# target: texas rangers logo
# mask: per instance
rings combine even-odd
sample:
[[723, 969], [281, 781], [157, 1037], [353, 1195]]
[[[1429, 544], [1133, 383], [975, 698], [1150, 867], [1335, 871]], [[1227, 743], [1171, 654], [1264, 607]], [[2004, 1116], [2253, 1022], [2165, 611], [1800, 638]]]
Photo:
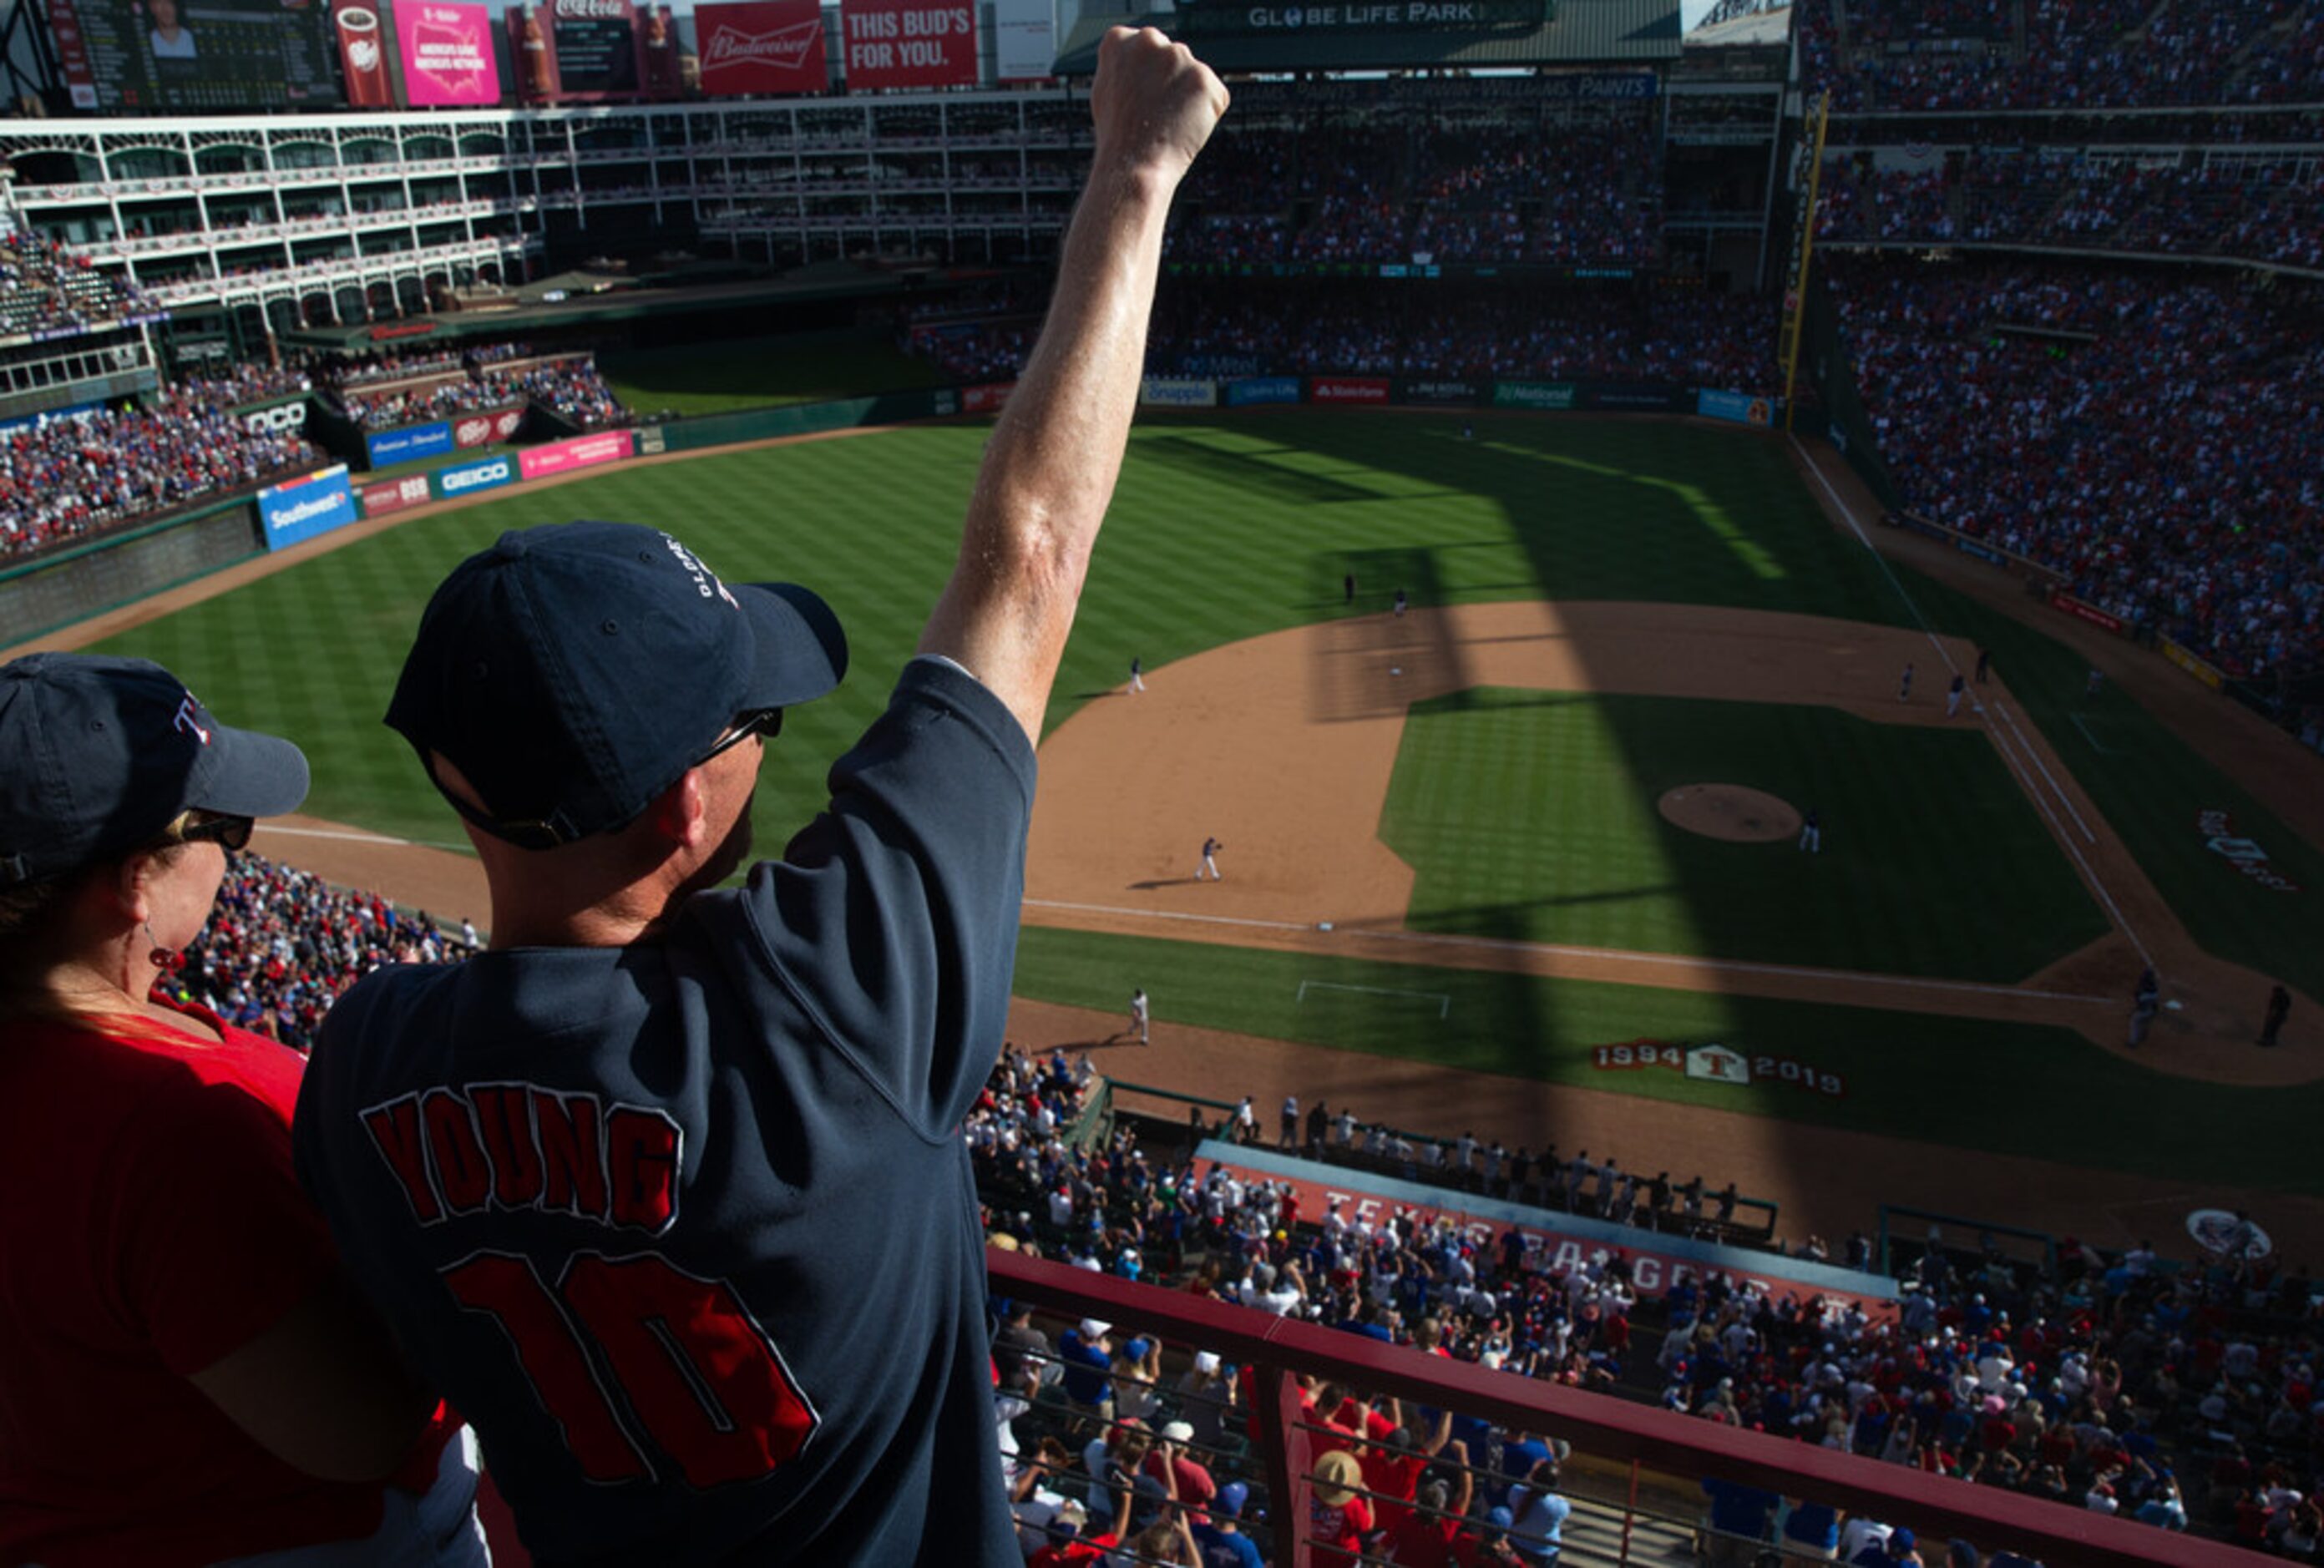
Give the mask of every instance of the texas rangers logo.
[[200, 745], [207, 746], [211, 743], [211, 733], [199, 723], [200, 709], [197, 699], [189, 692], [184, 695], [172, 720], [172, 730], [193, 734]]

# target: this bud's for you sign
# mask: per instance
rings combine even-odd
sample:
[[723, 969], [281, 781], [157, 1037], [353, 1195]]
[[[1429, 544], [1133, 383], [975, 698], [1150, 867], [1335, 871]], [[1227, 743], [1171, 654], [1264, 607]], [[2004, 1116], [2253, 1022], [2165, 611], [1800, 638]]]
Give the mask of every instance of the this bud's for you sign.
[[945, 5], [934, 0], [845, 0], [843, 11], [844, 78], [851, 90], [973, 86], [978, 81], [975, 8], [968, 0]]

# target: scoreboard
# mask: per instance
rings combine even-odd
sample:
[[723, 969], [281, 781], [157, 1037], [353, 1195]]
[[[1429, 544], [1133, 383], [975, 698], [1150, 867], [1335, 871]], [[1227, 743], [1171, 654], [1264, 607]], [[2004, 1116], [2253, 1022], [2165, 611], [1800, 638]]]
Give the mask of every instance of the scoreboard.
[[46, 0], [50, 25], [74, 106], [98, 112], [162, 112], [336, 106], [345, 103], [327, 0]]

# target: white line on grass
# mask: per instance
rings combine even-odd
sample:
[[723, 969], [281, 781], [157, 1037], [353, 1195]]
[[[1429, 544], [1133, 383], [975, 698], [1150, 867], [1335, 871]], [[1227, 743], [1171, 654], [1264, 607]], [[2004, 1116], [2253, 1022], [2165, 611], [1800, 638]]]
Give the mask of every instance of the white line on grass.
[[459, 851], [468, 846], [427, 841], [417, 841], [353, 831], [303, 828], [278, 825], [262, 821], [258, 831], [265, 834], [356, 843], [394, 847], [419, 847], [446, 851]]
[[[1841, 984], [1870, 984], [1960, 993], [2024, 997], [2037, 1000], [2090, 1004], [2110, 1003], [2109, 997], [2035, 991], [2015, 986], [1695, 957], [1393, 929], [1342, 930], [1342, 934], [1379, 940], [1598, 959], [1644, 965], [1696, 968], [1709, 971], [1813, 979]], [[1150, 919], [1231, 926], [1305, 933], [1318, 930], [1311, 923], [1277, 921], [1028, 899], [1025, 907]]]
[[2122, 754], [2104, 743], [2092, 731], [2080, 714], [2073, 714], [2069, 716], [2092, 747], [2101, 755], [2111, 756]]
[[[2153, 956], [2095, 869], [2068, 835], [2043, 794], [2034, 788], [2008, 747], [2000, 743], [1998, 730], [1990, 730], [2007, 763], [2055, 829], [2057, 838], [2073, 858], [2080, 872], [2116, 924], [2130, 940], [2146, 966], [2153, 967]], [[1854, 511], [1827, 478], [1794, 433], [1786, 438], [1860, 542], [1873, 557], [1948, 668], [1959, 674], [1957, 666], [1882, 552], [1874, 547]], [[2094, 835], [2003, 703], [1988, 705], [2001, 718], [2089, 843], [2096, 843]]]
[[1302, 980], [1298, 990], [1296, 1001], [1304, 1003], [1308, 989], [1340, 991], [1385, 996], [1401, 996], [1439, 1001], [1440, 1004], [1440, 1020], [1449, 1016], [1450, 994], [1389, 988], [1384, 988]]

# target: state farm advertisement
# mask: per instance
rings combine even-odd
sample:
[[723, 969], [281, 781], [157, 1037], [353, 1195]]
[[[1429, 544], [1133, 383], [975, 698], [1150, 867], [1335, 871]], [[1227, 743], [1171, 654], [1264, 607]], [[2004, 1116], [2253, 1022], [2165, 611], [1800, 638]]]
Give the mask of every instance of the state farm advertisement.
[[977, 37], [974, 7], [967, 4], [931, 4], [929, 0], [845, 0], [842, 14], [845, 49], [844, 75], [849, 90], [975, 86], [978, 78]]
[[695, 11], [701, 91], [709, 97], [758, 94], [820, 94], [828, 88], [827, 59], [819, 0], [752, 0], [748, 3], [698, 5]]
[[490, 9], [484, 5], [442, 4], [429, 0], [423, 4], [398, 5], [394, 16], [407, 99], [412, 106], [466, 106], [495, 105], [501, 100], [502, 86], [493, 45]]
[[626, 429], [581, 437], [524, 451], [520, 457], [521, 476], [526, 480], [626, 459], [632, 454], [633, 432]]

